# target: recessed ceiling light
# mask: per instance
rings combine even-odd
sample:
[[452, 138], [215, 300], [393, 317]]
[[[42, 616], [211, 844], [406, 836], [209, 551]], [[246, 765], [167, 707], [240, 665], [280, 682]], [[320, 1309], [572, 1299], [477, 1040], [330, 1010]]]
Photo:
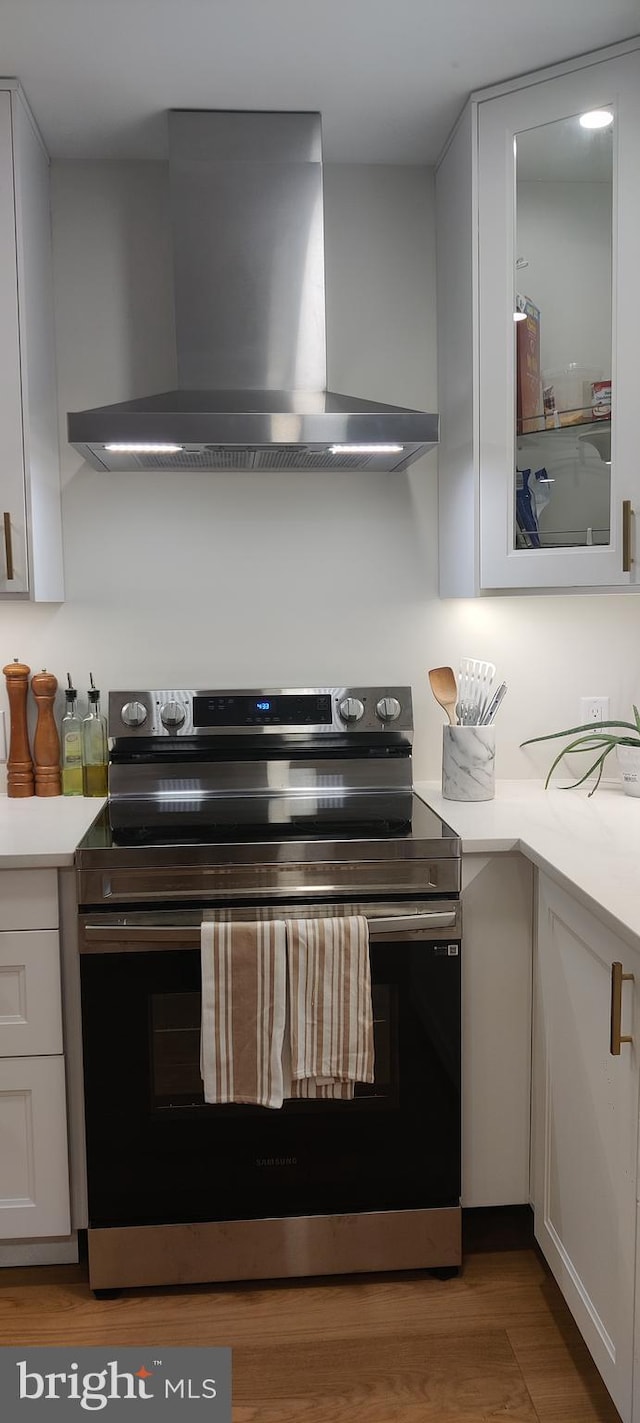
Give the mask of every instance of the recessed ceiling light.
[[581, 126], [586, 129], [598, 129], [605, 128], [613, 123], [614, 115], [610, 110], [602, 109], [588, 111], [580, 116], [579, 121]]

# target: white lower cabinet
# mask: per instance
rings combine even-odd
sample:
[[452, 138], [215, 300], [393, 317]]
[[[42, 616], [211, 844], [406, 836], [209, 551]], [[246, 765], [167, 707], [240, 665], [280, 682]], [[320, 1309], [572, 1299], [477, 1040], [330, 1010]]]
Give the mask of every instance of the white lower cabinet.
[[21, 931], [0, 931], [0, 1058], [21, 1056], [62, 1054], [61, 992], [59, 939], [57, 930]]
[[[640, 973], [640, 955], [549, 878], [540, 874], [534, 976], [532, 1189], [536, 1237], [624, 1422], [638, 1421], [640, 1413], [632, 1410], [640, 1067], [638, 1054]], [[614, 962], [635, 978], [623, 982], [617, 991], [621, 1006], [621, 1034], [633, 1037], [612, 1056], [610, 1042]]]
[[56, 870], [0, 871], [0, 1263], [20, 1263], [5, 1242], [67, 1237], [71, 1232], [64, 1055], [62, 1035], [57, 878]]
[[462, 1023], [463, 1207], [481, 1207], [529, 1203], [530, 1094], [533, 873], [531, 863], [520, 854], [464, 855], [463, 860], [463, 1019]]
[[0, 1239], [68, 1236], [70, 1232], [69, 1187], [64, 1064], [62, 1056], [29, 1058], [0, 1058]]

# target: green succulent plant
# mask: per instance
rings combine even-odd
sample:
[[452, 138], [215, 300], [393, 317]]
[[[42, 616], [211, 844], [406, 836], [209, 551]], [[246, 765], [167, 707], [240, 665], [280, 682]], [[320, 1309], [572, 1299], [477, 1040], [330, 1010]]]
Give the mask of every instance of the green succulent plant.
[[[519, 745], [524, 746], [552, 739], [574, 737], [578, 733], [587, 733], [587, 735], [579, 735], [559, 752], [552, 763], [545, 781], [545, 790], [548, 786], [554, 771], [565, 755], [569, 753], [587, 754], [596, 751], [597, 755], [584, 774], [564, 789], [575, 788], [582, 784], [597, 771], [597, 777], [589, 796], [593, 794], [600, 782], [606, 758], [618, 745], [640, 747], [640, 711], [633, 705], [634, 722], [618, 721], [608, 721], [599, 723], [596, 731], [592, 722], [561, 731], [527, 739]], [[612, 734], [604, 728], [624, 728], [627, 734]]]

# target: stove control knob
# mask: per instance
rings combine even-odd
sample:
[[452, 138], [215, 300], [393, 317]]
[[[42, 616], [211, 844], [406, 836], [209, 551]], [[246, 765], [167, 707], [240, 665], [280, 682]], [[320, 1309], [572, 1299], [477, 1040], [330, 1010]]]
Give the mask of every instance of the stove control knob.
[[376, 712], [379, 719], [385, 723], [395, 721], [401, 713], [401, 705], [397, 698], [393, 697], [384, 697], [379, 700], [376, 706]]
[[162, 705], [160, 715], [163, 726], [169, 730], [175, 730], [182, 726], [185, 720], [185, 712], [184, 707], [178, 702], [174, 701], [170, 701]]
[[364, 716], [364, 706], [361, 700], [355, 697], [345, 697], [339, 704], [338, 710], [342, 720], [349, 724], [358, 722]]
[[143, 725], [147, 718], [147, 709], [140, 701], [133, 701], [125, 703], [121, 710], [121, 718], [125, 725], [130, 728], [137, 728]]

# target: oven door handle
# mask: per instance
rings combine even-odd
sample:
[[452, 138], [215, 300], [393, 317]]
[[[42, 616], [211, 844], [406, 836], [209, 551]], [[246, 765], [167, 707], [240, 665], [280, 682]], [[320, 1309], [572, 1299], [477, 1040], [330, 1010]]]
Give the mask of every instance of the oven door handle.
[[368, 920], [370, 938], [376, 938], [439, 929], [455, 928], [457, 921], [457, 913], [455, 909], [446, 911], [435, 911], [413, 915], [401, 915], [388, 918], [374, 918]]
[[[138, 946], [172, 947], [200, 944], [200, 925], [161, 925], [157, 926], [128, 924], [110, 925], [85, 923], [83, 927], [84, 943], [80, 947], [82, 953], [101, 943], [122, 944], [134, 949]], [[443, 911], [433, 911], [416, 914], [368, 919], [370, 939], [404, 936], [417, 933], [456, 928], [458, 921], [457, 909]]]

